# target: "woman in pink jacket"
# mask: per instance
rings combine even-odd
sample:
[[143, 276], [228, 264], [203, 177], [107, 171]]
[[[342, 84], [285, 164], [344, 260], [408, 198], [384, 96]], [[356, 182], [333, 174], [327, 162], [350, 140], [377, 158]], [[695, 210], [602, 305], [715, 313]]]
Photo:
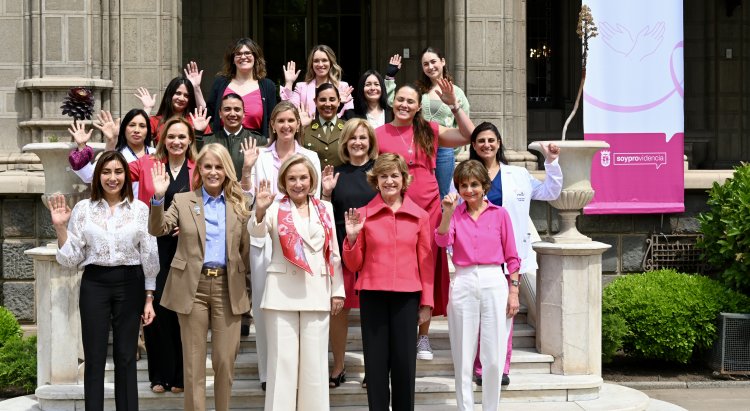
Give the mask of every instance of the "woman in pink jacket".
[[[434, 260], [431, 250], [432, 227], [427, 213], [404, 194], [412, 179], [404, 160], [399, 154], [387, 153], [379, 156], [368, 175], [368, 181], [379, 193], [364, 207], [358, 210], [350, 209], [345, 216], [347, 238], [344, 242], [343, 259], [348, 270], [360, 273], [354, 288], [359, 291], [361, 323], [369, 410], [388, 410], [390, 405], [394, 411], [414, 409], [417, 325], [429, 320], [433, 305]], [[393, 380], [389, 385], [389, 374]]]
[[[296, 63], [292, 61], [288, 62], [283, 68], [285, 80], [285, 85], [280, 90], [280, 97], [282, 101], [290, 100], [301, 112], [306, 112], [309, 116], [309, 120], [315, 117], [316, 108], [315, 101], [315, 93], [317, 86], [326, 83], [331, 83], [338, 89], [341, 100], [337, 116], [341, 117], [346, 110], [354, 108], [351, 95], [353, 88], [346, 82], [342, 81], [342, 68], [337, 64], [336, 55], [328, 45], [316, 45], [311, 51], [308, 58], [304, 81], [295, 83], [301, 71], [296, 69]], [[302, 123], [305, 127], [309, 121]]]

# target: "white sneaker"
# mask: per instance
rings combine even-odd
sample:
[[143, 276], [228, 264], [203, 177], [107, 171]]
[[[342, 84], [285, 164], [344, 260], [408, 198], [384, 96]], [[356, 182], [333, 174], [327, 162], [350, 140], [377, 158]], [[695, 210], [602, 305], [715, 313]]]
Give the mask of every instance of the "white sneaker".
[[419, 336], [417, 343], [417, 359], [422, 360], [433, 360], [433, 353], [430, 344], [428, 336]]

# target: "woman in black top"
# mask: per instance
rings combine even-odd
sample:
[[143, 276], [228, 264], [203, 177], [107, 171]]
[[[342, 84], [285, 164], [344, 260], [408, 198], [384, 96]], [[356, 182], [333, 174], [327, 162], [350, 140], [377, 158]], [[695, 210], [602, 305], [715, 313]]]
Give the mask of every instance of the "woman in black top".
[[245, 111], [243, 126], [253, 132], [268, 138], [269, 122], [269, 117], [277, 102], [277, 92], [274, 83], [266, 77], [265, 61], [262, 50], [256, 42], [249, 38], [241, 38], [228, 48], [224, 56], [223, 69], [215, 79], [207, 102], [208, 114], [213, 119], [210, 125], [211, 129], [218, 133], [221, 129], [221, 122], [219, 113], [222, 99], [226, 94], [235, 93], [242, 97]]
[[393, 120], [393, 113], [387, 104], [385, 83], [383, 78], [380, 73], [372, 69], [365, 72], [359, 79], [356, 85], [353, 98], [354, 108], [346, 110], [342, 118], [348, 120], [355, 118], [360, 118], [367, 119], [373, 129], [377, 128]]
[[[366, 119], [355, 118], [346, 122], [343, 128], [338, 150], [340, 157], [344, 164], [335, 168], [328, 166], [323, 170], [322, 183], [322, 198], [332, 202], [338, 242], [341, 248], [346, 235], [344, 214], [351, 208], [359, 208], [367, 205], [377, 193], [367, 182], [366, 172], [371, 169], [378, 154], [378, 146], [374, 131]], [[345, 379], [344, 359], [348, 325], [348, 316], [350, 308], [359, 308], [359, 300], [354, 288], [357, 273], [351, 273], [344, 265], [343, 269], [346, 298], [343, 311], [338, 315], [330, 317], [330, 341], [334, 362], [329, 383], [330, 388], [338, 387]]]

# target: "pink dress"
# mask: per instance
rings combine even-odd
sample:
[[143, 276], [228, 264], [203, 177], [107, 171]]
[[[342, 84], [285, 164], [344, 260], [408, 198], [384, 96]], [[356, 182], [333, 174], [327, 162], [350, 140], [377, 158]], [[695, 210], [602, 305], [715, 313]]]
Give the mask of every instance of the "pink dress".
[[[434, 122], [430, 122], [434, 137], [433, 145], [434, 149], [431, 157], [427, 156], [413, 141], [413, 126], [396, 127], [388, 123], [375, 130], [380, 153], [396, 153], [404, 157], [413, 180], [407, 190], [406, 195], [429, 214], [431, 224], [433, 229], [438, 227], [441, 219], [441, 201], [437, 182], [434, 171], [438, 144], [439, 125]], [[444, 249], [437, 246], [433, 235], [432, 248], [435, 257], [434, 302], [433, 316], [446, 315], [450, 279], [448, 269], [447, 255]]]

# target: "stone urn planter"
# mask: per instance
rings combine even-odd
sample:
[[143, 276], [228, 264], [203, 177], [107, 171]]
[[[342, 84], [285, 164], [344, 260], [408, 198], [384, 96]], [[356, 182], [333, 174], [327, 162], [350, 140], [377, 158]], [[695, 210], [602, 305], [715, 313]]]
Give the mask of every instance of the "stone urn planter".
[[[609, 148], [609, 144], [603, 141], [589, 140], [578, 140], [574, 141], [554, 141], [561, 148], [560, 155], [558, 160], [563, 174], [563, 185], [560, 197], [556, 200], [548, 202], [555, 208], [559, 210], [560, 222], [560, 231], [548, 240], [554, 243], [571, 243], [592, 242], [591, 238], [584, 235], [577, 230], [576, 220], [581, 211], [592, 199], [595, 193], [591, 185], [591, 166], [593, 157], [600, 149]], [[528, 149], [542, 152], [541, 145], [537, 142], [529, 144]]]
[[[49, 196], [56, 193], [60, 193], [65, 195], [69, 205], [72, 206], [82, 199], [88, 198], [90, 191], [90, 185], [83, 182], [71, 169], [68, 160], [68, 156], [71, 150], [75, 149], [76, 144], [72, 142], [50, 142], [46, 143], [33, 143], [25, 145], [22, 149], [23, 152], [28, 152], [36, 154], [40, 159], [43, 166], [45, 181], [45, 189], [42, 198], [43, 205], [47, 206]], [[104, 149], [104, 143], [88, 143], [97, 153]]]

